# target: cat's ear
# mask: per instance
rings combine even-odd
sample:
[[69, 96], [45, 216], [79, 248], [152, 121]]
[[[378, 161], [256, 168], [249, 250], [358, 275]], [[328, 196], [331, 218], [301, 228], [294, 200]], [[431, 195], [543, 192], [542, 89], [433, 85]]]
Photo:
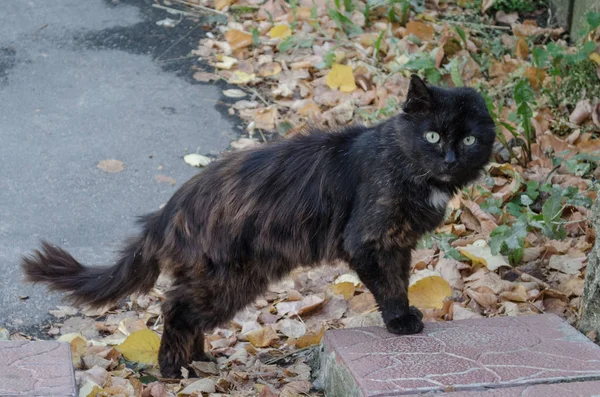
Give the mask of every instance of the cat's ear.
[[429, 112], [432, 105], [432, 100], [430, 92], [423, 80], [418, 76], [413, 74], [411, 77], [409, 88], [406, 99], [403, 105], [403, 111], [408, 114], [421, 114]]

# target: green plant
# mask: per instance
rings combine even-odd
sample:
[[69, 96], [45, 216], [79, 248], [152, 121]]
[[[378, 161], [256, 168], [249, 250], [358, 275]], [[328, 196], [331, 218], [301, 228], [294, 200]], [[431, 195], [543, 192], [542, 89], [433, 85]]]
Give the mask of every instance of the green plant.
[[496, 0], [493, 8], [496, 10], [501, 10], [507, 13], [514, 12], [526, 13], [531, 12], [537, 9], [537, 8], [545, 6], [545, 1], [541, 0]]
[[[564, 239], [566, 235], [565, 226], [566, 222], [560, 218], [566, 205], [579, 205], [589, 208], [592, 203], [590, 199], [579, 192], [577, 187], [571, 186], [564, 189], [558, 185], [551, 185], [547, 183], [541, 185], [535, 181], [528, 181], [525, 191], [515, 196], [505, 207], [507, 213], [512, 216], [511, 221], [505, 216], [505, 223], [490, 233], [490, 246], [493, 254], [502, 254], [507, 256], [512, 265], [518, 264], [522, 257], [526, 235], [532, 231], [538, 231], [553, 239]], [[498, 205], [489, 192], [481, 208], [491, 213], [495, 212]], [[541, 208], [538, 213], [532, 209], [533, 205], [541, 201], [544, 196]], [[491, 207], [493, 212], [488, 211]]]
[[516, 85], [514, 91], [514, 98], [517, 106], [516, 119], [519, 126], [518, 130], [524, 141], [523, 147], [525, 156], [524, 163], [528, 163], [531, 158], [531, 146], [535, 139], [535, 131], [532, 125], [531, 120], [533, 116], [533, 111], [530, 105], [534, 105], [536, 104], [533, 91], [527, 79], [521, 79]]

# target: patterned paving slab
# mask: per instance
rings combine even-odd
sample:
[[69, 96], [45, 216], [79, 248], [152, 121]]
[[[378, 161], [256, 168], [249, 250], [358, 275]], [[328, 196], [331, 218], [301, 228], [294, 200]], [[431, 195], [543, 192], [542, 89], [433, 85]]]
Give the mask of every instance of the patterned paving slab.
[[[600, 381], [585, 381], [581, 382], [546, 384], [540, 384], [524, 386], [518, 386], [496, 389], [492, 389], [485, 391], [464, 391], [460, 392], [438, 394], [439, 397], [533, 397], [600, 397]], [[424, 396], [421, 394], [414, 394], [410, 396]]]
[[[600, 348], [557, 316], [546, 314], [530, 316], [467, 320], [426, 324], [422, 334], [409, 336], [394, 336], [381, 327], [370, 327], [329, 331], [324, 335], [321, 382], [330, 396], [395, 396], [436, 391], [457, 391], [482, 390], [486, 388], [503, 388], [535, 384], [600, 379]], [[563, 394], [546, 394], [545, 397]]]
[[77, 396], [76, 385], [69, 344], [55, 341], [41, 341], [37, 342], [25, 341], [0, 341], [0, 396], [30, 396], [63, 397]]

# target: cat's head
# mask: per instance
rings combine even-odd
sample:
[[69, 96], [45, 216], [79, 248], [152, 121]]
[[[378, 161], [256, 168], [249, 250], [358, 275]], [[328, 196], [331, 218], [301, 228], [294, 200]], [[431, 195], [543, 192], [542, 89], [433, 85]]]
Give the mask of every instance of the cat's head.
[[426, 85], [418, 76], [412, 76], [406, 100], [403, 106], [403, 112], [400, 117], [405, 120], [401, 143], [404, 153], [410, 158], [417, 173], [424, 178], [446, 184], [462, 186], [476, 179], [485, 164], [489, 161], [495, 137], [495, 125], [488, 111], [483, 97], [473, 89], [464, 87], [447, 89]]

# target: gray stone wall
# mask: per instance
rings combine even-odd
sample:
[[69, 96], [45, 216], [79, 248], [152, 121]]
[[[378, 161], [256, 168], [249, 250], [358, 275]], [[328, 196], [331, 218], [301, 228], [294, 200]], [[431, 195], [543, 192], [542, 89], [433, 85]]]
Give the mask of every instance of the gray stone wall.
[[592, 331], [596, 331], [600, 336], [600, 200], [597, 200], [592, 210], [591, 224], [596, 234], [596, 240], [595, 245], [588, 258], [588, 263], [586, 273], [585, 284], [583, 292], [582, 315], [579, 326], [580, 330], [585, 333]]

